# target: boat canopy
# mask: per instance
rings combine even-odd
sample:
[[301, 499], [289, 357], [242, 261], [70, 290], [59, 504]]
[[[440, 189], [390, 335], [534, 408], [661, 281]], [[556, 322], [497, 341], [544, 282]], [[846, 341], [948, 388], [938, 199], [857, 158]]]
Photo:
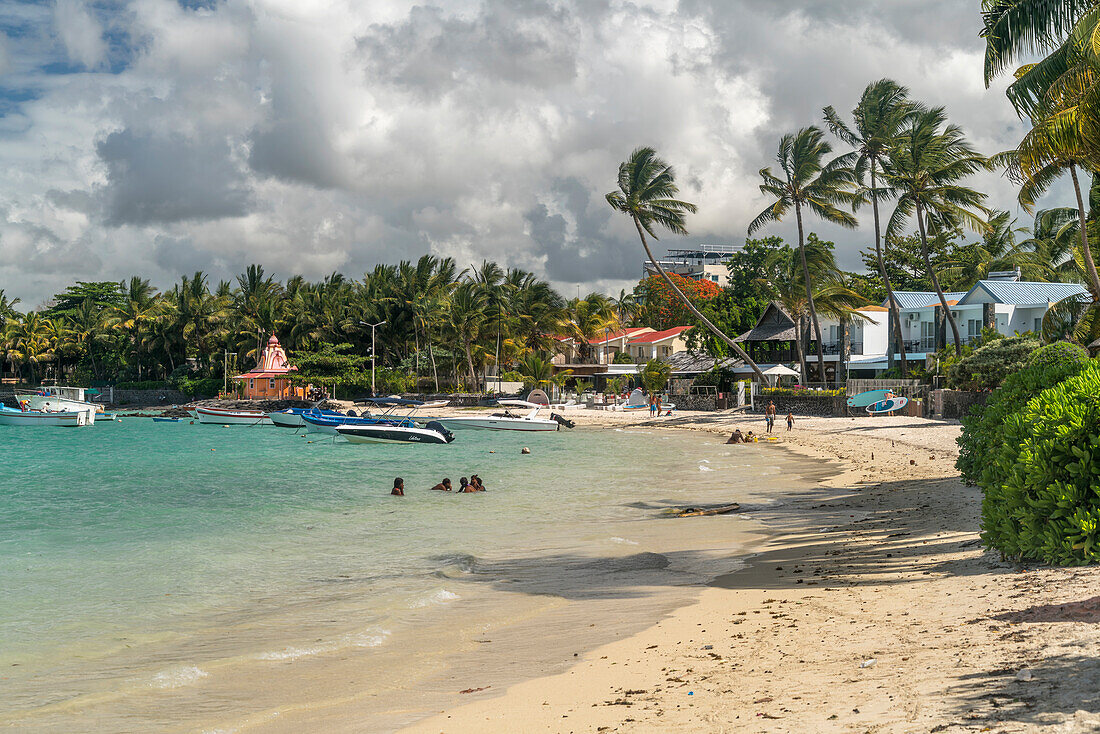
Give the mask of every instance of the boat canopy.
[[387, 406], [421, 406], [425, 404], [421, 401], [412, 400], [395, 397], [382, 397], [380, 398], [366, 398], [361, 400], [361, 402], [374, 405]]
[[540, 404], [518, 399], [503, 399], [496, 402], [500, 405], [524, 407], [531, 409], [540, 409], [547, 406]]

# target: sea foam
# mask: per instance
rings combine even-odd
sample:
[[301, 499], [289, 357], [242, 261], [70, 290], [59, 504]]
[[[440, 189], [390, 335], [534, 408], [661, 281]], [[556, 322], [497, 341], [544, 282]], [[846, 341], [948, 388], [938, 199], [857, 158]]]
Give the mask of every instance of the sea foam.
[[415, 600], [409, 604], [411, 608], [420, 608], [437, 605], [445, 604], [460, 598], [459, 595], [444, 589], [441, 589]]
[[152, 687], [164, 689], [171, 689], [193, 684], [210, 674], [196, 666], [182, 666], [162, 671], [154, 675], [151, 682]]

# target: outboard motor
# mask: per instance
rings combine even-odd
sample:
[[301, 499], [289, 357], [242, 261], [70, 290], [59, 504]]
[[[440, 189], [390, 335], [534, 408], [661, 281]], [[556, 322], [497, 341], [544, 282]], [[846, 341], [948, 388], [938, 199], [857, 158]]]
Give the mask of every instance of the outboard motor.
[[555, 413], [551, 413], [550, 418], [555, 421], [561, 426], [571, 429], [575, 427], [575, 422], [567, 419], [562, 416]]
[[426, 424], [426, 428], [436, 431], [442, 435], [447, 443], [450, 443], [454, 441], [454, 436], [452, 432], [445, 428], [442, 424], [437, 421], [430, 421]]

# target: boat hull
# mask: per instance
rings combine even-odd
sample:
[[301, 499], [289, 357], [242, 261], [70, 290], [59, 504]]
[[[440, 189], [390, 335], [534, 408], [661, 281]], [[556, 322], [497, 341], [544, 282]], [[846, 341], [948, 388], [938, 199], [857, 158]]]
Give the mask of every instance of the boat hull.
[[499, 430], [533, 432], [538, 431], [555, 431], [559, 430], [559, 424], [555, 421], [540, 419], [529, 420], [521, 418], [512, 419], [500, 418], [458, 417], [460, 418], [437, 418], [433, 419], [451, 430]]
[[432, 429], [381, 425], [365, 426], [341, 425], [334, 428], [336, 433], [346, 438], [349, 442], [358, 444], [377, 443], [408, 443], [441, 444], [449, 443], [448, 437]]
[[258, 411], [231, 411], [201, 407], [196, 410], [199, 423], [221, 425], [254, 425], [271, 422], [266, 414]]
[[86, 411], [47, 412], [25, 412], [4, 407], [6, 408], [0, 409], [0, 425], [17, 426], [48, 427], [81, 427], [89, 425]]
[[16, 395], [18, 400], [27, 402], [30, 409], [35, 411], [54, 412], [82, 412], [86, 414], [86, 421], [88, 425], [94, 424], [98, 412], [102, 410], [102, 406], [92, 403], [74, 400], [53, 395], [42, 395], [20, 393]]

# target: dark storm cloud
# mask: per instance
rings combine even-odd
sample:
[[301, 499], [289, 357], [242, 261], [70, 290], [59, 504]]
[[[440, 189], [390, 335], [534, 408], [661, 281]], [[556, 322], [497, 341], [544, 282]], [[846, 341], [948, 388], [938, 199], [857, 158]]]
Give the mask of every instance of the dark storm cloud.
[[100, 190], [106, 223], [113, 226], [128, 224], [146, 225], [242, 216], [249, 210], [250, 188], [241, 171], [234, 162], [227, 142], [214, 140], [193, 141], [179, 134], [157, 135], [136, 133], [128, 129], [108, 135], [96, 145], [96, 152], [107, 168], [108, 185]]

